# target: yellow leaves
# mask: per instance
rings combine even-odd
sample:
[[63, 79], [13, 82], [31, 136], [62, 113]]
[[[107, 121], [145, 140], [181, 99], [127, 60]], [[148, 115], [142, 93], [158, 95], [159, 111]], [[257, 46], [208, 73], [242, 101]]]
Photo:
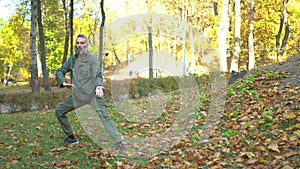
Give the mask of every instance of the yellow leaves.
[[255, 156], [253, 152], [244, 152], [240, 153], [240, 156], [238, 157], [243, 158], [250, 158], [255, 157]]
[[61, 147], [56, 147], [50, 150], [50, 152], [60, 152], [69, 148], [63, 146]]
[[71, 163], [71, 161], [69, 160], [63, 160], [65, 161], [58, 162], [56, 165], [59, 167], [66, 167], [70, 165]]
[[300, 139], [300, 130], [297, 130], [292, 133]]
[[287, 112], [283, 114], [283, 117], [288, 120], [290, 119], [294, 119], [296, 117], [294, 113], [291, 111], [287, 111]]
[[13, 148], [14, 147], [10, 145], [4, 148], [7, 150], [12, 150]]
[[46, 154], [46, 152], [40, 147], [36, 147], [38, 148], [33, 149], [31, 153], [36, 156], [42, 156]]

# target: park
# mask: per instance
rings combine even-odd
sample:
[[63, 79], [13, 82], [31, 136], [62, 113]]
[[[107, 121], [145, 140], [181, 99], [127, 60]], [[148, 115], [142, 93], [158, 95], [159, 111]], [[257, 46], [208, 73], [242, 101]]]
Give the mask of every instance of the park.
[[[119, 169], [148, 168], [266, 168], [295, 169], [300, 167], [300, 32], [299, 28], [300, 16], [300, 0], [267, 1], [213, 0], [206, 1], [182, 0], [148, 0], [144, 1], [132, 0], [100, 1], [92, 0], [79, 1], [69, 0], [56, 1], [42, 0], [21, 1], [14, 0], [10, 5], [16, 10], [10, 17], [0, 19], [0, 60], [1, 64], [0, 75], [1, 80], [0, 93], [0, 168], [115, 168]], [[56, 109], [59, 104], [73, 94], [75, 90], [63, 86], [58, 77], [57, 71], [73, 56], [77, 55], [78, 43], [76, 38], [78, 34], [85, 34], [88, 51], [96, 56], [99, 62], [97, 69], [101, 70], [103, 81], [103, 89], [107, 112], [122, 136], [126, 151], [116, 151], [114, 142], [105, 128], [103, 122], [91, 105], [80, 106], [69, 113], [68, 117], [79, 144], [63, 144], [65, 135], [57, 118]], [[73, 83], [74, 74], [66, 73], [65, 78], [67, 84]]]

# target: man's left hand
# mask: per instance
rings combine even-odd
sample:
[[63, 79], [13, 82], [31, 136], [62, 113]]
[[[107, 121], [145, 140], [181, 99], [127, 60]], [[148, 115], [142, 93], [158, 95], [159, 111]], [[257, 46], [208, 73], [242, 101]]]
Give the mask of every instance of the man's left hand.
[[101, 97], [104, 95], [103, 91], [104, 87], [102, 86], [97, 86], [95, 90], [96, 96]]

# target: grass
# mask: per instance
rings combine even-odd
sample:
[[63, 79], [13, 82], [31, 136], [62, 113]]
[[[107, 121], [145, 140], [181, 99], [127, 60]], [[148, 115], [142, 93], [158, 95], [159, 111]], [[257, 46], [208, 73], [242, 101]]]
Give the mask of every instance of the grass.
[[[1, 129], [0, 136], [1, 139], [0, 144], [1, 149], [0, 162], [0, 168], [41, 168], [64, 167], [89, 168], [102, 166], [100, 157], [101, 149], [82, 133], [84, 133], [80, 125], [76, 120], [75, 115], [69, 115], [72, 126], [78, 137], [80, 137], [81, 144], [70, 147], [63, 145], [62, 141], [65, 137], [54, 114], [54, 111], [40, 111], [34, 112], [12, 114], [5, 114], [1, 115], [1, 121], [0, 125]], [[90, 153], [94, 151], [94, 154]], [[112, 157], [111, 161], [114, 161]]]
[[[112, 118], [116, 123], [121, 133], [129, 138], [135, 136], [141, 140], [156, 133], [161, 133], [165, 130], [169, 129], [175, 118], [182, 117], [178, 115], [182, 107], [188, 103], [192, 104], [196, 111], [185, 112], [195, 117], [195, 124], [187, 136], [168, 150], [158, 155], [147, 158], [136, 158], [132, 156], [125, 156], [106, 152], [95, 143], [84, 126], [91, 130], [91, 134], [95, 133], [93, 129], [98, 122], [89, 120], [96, 116], [82, 111], [83, 116], [74, 116], [74, 112], [69, 114], [71, 124], [77, 136], [80, 140], [80, 144], [75, 146], [65, 146], [60, 143], [65, 137], [58, 123], [53, 110], [13, 114], [1, 114], [0, 133], [0, 168], [165, 168], [269, 168], [299, 168], [300, 164], [299, 140], [300, 136], [299, 123], [299, 100], [294, 100], [300, 96], [290, 88], [283, 88], [280, 95], [272, 91], [274, 85], [260, 79], [256, 80], [250, 76], [227, 89], [228, 95], [223, 114], [215, 128], [210, 135], [206, 133], [211, 131], [205, 129], [205, 121], [209, 121], [207, 112], [209, 108], [211, 95], [210, 93], [202, 91], [195, 100], [182, 100], [173, 95], [162, 95], [137, 99], [132, 102], [121, 102], [114, 105], [108, 103], [108, 108]], [[150, 148], [157, 146], [155, 141], [149, 146], [143, 143], [136, 146]], [[268, 80], [277, 74], [273, 72], [261, 77]], [[149, 117], [152, 112], [157, 113], [154, 120]], [[209, 135], [209, 141], [201, 142], [205, 137]], [[292, 100], [294, 104], [288, 104], [284, 101]], [[191, 93], [184, 92], [187, 97]], [[269, 98], [276, 98], [275, 101]], [[153, 112], [147, 110], [154, 110]]]

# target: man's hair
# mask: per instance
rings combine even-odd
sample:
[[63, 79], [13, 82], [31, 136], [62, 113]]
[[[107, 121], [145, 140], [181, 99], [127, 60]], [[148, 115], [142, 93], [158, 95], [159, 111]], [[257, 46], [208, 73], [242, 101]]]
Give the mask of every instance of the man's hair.
[[83, 38], [87, 40], [87, 37], [83, 34], [79, 34], [78, 33], [77, 38]]

